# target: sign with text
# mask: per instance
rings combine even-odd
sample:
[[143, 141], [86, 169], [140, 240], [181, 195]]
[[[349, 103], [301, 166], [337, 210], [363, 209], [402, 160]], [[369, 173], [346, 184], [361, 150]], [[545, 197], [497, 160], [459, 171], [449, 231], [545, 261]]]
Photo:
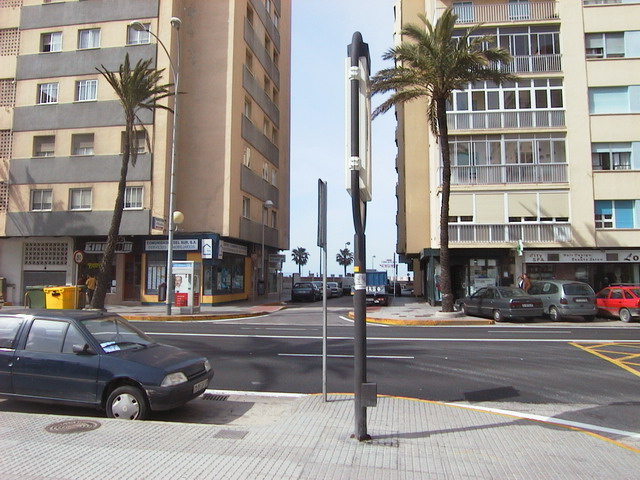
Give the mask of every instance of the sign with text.
[[583, 251], [558, 251], [528, 251], [524, 253], [524, 259], [525, 263], [635, 263], [640, 262], [640, 250], [605, 250]]
[[[173, 239], [173, 250], [188, 251], [199, 251], [199, 244], [198, 239]], [[168, 244], [168, 240], [145, 240], [145, 251], [166, 251]]]

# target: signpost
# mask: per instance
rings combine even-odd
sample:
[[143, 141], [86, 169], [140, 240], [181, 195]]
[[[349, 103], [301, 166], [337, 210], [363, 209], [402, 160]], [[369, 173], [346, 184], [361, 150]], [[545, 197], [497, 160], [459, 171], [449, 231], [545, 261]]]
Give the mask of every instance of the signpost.
[[326, 403], [327, 399], [327, 303], [327, 281], [326, 277], [327, 265], [327, 183], [318, 178], [318, 226], [317, 245], [321, 248], [322, 254], [322, 262], [323, 266], [322, 270], [323, 286], [323, 344], [322, 367], [322, 377], [323, 399]]
[[352, 199], [352, 211], [355, 230], [354, 243], [354, 386], [355, 428], [354, 437], [360, 441], [368, 440], [366, 412], [366, 406], [376, 406], [377, 398], [377, 387], [375, 383], [368, 383], [366, 376], [366, 239], [365, 235], [366, 217], [366, 202], [371, 200], [370, 95], [369, 75], [370, 71], [370, 58], [368, 46], [363, 40], [360, 32], [354, 32], [351, 43], [348, 47], [347, 70], [347, 84], [346, 121], [347, 125], [346, 178], [347, 189]]

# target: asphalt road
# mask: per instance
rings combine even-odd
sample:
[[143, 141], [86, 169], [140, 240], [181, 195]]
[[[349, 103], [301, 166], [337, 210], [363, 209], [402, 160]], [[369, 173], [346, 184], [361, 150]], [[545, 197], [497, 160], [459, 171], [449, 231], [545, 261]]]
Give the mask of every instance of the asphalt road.
[[[633, 363], [640, 354], [640, 324], [621, 327], [578, 323], [555, 324], [541, 321], [532, 324], [508, 324], [466, 327], [396, 327], [368, 325], [367, 371], [368, 381], [378, 383], [378, 394], [403, 396], [437, 401], [470, 403], [479, 406], [551, 416], [625, 431], [640, 432], [640, 418], [637, 414], [640, 398], [639, 380], [640, 366]], [[297, 304], [288, 309], [260, 318], [185, 323], [141, 322], [139, 326], [159, 341], [183, 347], [205, 355], [212, 361], [216, 374], [210, 389], [269, 392], [322, 393], [322, 303], [309, 304]], [[327, 389], [329, 393], [353, 393], [353, 323], [345, 316], [351, 305], [350, 298], [329, 300], [327, 352]], [[205, 402], [193, 403], [157, 419], [215, 423]], [[70, 412], [63, 407], [31, 406], [14, 401], [0, 403], [0, 410]]]

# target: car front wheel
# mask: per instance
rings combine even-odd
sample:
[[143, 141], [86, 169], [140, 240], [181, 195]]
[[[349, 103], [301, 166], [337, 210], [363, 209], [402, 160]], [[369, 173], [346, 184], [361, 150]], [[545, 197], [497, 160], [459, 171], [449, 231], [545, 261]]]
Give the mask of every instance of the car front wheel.
[[630, 311], [627, 309], [621, 309], [619, 312], [619, 316], [620, 320], [626, 323], [630, 322], [632, 317]]
[[552, 306], [552, 307], [549, 308], [549, 315], [550, 319], [554, 322], [560, 321], [562, 317], [561, 316], [557, 309], [557, 308]]
[[139, 388], [131, 386], [123, 386], [116, 389], [109, 395], [106, 406], [107, 416], [110, 418], [133, 420], [142, 420], [146, 418], [148, 414], [148, 409], [145, 395]]

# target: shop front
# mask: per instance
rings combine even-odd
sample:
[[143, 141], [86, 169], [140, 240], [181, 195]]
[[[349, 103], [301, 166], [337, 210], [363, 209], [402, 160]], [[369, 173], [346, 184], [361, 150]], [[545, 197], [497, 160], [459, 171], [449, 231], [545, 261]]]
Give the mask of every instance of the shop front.
[[[193, 234], [191, 235], [175, 235], [173, 245], [173, 260], [197, 262], [202, 266], [202, 280], [198, 286], [198, 291], [193, 293], [199, 295], [201, 305], [214, 304], [247, 299], [251, 288], [250, 277], [250, 267], [251, 263], [246, 246], [221, 240], [217, 234]], [[145, 283], [143, 301], [147, 303], [165, 302], [166, 288], [167, 247], [168, 243], [166, 238], [148, 237], [145, 241]]]
[[597, 291], [612, 283], [640, 283], [640, 250], [627, 249], [599, 249], [597, 250], [556, 250], [524, 251], [523, 270], [527, 272], [532, 280], [556, 279], [561, 280], [576, 280], [588, 283]]
[[[483, 287], [493, 285], [512, 285], [514, 281], [514, 251], [510, 249], [451, 249], [450, 254], [450, 264], [452, 291], [455, 299], [461, 298], [471, 294]], [[422, 257], [424, 277], [423, 282], [425, 286], [425, 297], [430, 304], [439, 304], [442, 300], [440, 286], [441, 268], [439, 260], [439, 250], [425, 250]]]

